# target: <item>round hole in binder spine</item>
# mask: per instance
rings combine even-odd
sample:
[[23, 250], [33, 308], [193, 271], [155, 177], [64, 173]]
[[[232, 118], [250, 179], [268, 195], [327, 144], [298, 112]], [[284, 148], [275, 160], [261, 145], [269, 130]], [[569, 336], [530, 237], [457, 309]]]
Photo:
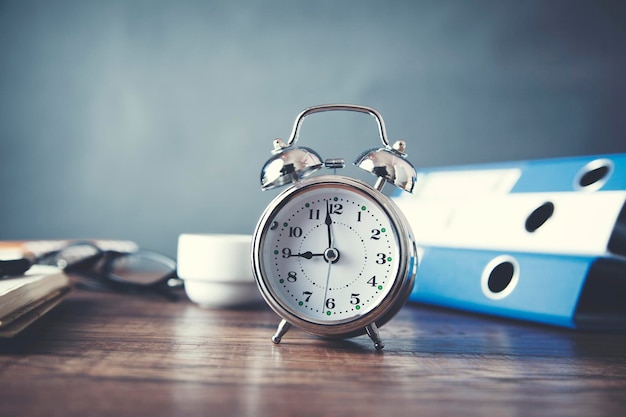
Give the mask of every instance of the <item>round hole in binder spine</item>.
[[507, 255], [501, 255], [491, 260], [484, 269], [481, 278], [481, 290], [485, 296], [493, 300], [500, 300], [510, 295], [514, 290], [519, 280], [519, 264], [514, 257]]
[[525, 228], [529, 233], [533, 233], [538, 229], [554, 214], [554, 210], [555, 206], [552, 202], [545, 202], [535, 209], [527, 218], [525, 224]]
[[614, 165], [612, 161], [608, 159], [596, 159], [586, 164], [577, 174], [574, 181], [574, 187], [576, 190], [587, 191], [596, 191], [602, 188], [612, 174], [614, 169]]

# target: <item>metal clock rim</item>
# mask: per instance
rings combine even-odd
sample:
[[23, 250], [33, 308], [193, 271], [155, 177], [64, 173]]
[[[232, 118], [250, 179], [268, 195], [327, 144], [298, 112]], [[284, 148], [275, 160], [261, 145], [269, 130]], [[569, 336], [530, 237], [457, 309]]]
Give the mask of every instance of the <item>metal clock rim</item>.
[[[275, 197], [265, 210], [256, 226], [252, 246], [253, 272], [257, 284], [264, 298], [268, 304], [278, 315], [291, 324], [309, 333], [321, 336], [339, 338], [357, 336], [366, 333], [365, 327], [373, 323], [380, 327], [393, 317], [406, 302], [411, 291], [415, 279], [417, 264], [417, 253], [413, 237], [404, 216], [395, 206], [388, 197], [380, 193], [368, 184], [353, 178], [334, 175], [326, 175], [300, 181]], [[355, 319], [325, 324], [317, 323], [301, 318], [281, 303], [276, 295], [272, 290], [264, 275], [265, 268], [261, 252], [261, 245], [264, 237], [271, 223], [269, 221], [275, 212], [285, 205], [290, 196], [310, 187], [326, 185], [339, 185], [354, 188], [366, 194], [376, 202], [390, 219], [398, 236], [400, 260], [398, 272], [391, 289], [381, 302], [370, 311]]]

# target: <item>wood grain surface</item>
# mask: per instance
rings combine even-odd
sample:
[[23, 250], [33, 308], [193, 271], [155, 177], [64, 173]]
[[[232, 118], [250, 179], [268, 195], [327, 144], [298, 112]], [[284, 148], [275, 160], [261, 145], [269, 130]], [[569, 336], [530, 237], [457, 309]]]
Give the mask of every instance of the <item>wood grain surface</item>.
[[0, 340], [0, 416], [454, 416], [626, 416], [626, 334], [578, 332], [410, 305], [380, 330], [386, 349], [377, 353], [367, 336], [346, 340], [324, 340], [292, 328], [279, 346], [270, 342], [279, 318], [265, 307], [245, 310], [205, 310], [184, 299], [173, 303], [158, 298], [76, 291], [29, 329], [12, 339]]

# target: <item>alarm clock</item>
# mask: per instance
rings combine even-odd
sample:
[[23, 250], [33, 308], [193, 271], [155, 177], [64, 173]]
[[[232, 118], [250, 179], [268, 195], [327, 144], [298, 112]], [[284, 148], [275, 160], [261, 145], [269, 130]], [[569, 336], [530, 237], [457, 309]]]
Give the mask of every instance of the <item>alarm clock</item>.
[[[286, 143], [279, 139], [275, 140], [271, 157], [261, 171], [261, 189], [266, 190], [285, 185], [290, 186], [272, 200], [259, 219], [252, 238], [252, 269], [259, 289], [265, 301], [282, 319], [271, 341], [278, 344], [292, 325], [315, 335], [334, 338], [345, 338], [368, 334], [378, 351], [384, 347], [378, 328], [391, 319], [405, 303], [414, 285], [417, 267], [417, 254], [415, 242], [407, 220], [395, 203], [382, 192], [384, 185], [390, 183], [407, 192], [412, 192], [416, 179], [416, 170], [406, 158], [404, 140], [389, 145], [382, 116], [373, 108], [358, 105], [330, 104], [306, 108], [297, 116], [289, 139]], [[377, 176], [374, 186], [354, 178], [336, 174], [345, 165], [342, 158], [324, 160], [311, 148], [296, 146], [301, 122], [309, 115], [328, 111], [349, 111], [369, 114], [375, 118], [383, 147], [368, 149], [356, 158], [355, 165]], [[311, 175], [324, 168], [333, 169], [331, 174]]]

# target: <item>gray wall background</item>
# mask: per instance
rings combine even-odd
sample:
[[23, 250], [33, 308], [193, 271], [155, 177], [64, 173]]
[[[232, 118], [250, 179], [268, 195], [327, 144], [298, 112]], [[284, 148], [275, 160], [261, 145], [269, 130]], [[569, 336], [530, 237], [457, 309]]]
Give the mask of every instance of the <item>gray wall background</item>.
[[[276, 192], [260, 192], [258, 175], [276, 137], [287, 138], [296, 115], [307, 106], [335, 102], [371, 105], [383, 114], [391, 139], [406, 138], [411, 161], [419, 167], [626, 151], [624, 110], [626, 106], [626, 8], [621, 1], [288, 1], [0, 1], [0, 240], [93, 237], [135, 240], [142, 246], [175, 255], [177, 235], [184, 232], [251, 233], [259, 214]], [[361, 114], [325, 113], [305, 119], [299, 144], [315, 148], [323, 157], [344, 157], [350, 161], [363, 149], [379, 145], [374, 120]]]

